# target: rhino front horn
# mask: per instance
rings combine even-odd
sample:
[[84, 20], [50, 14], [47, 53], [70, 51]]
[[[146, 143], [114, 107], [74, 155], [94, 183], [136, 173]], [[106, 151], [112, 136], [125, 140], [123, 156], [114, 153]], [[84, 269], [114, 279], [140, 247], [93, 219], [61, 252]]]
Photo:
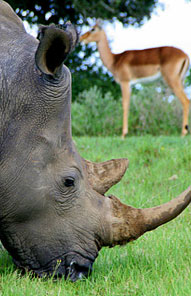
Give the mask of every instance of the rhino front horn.
[[114, 196], [110, 196], [112, 204], [112, 213], [111, 230], [112, 234], [110, 246], [114, 246], [118, 244], [122, 245], [136, 239], [146, 232], [153, 230], [159, 226], [164, 224], [168, 222], [176, 217], [188, 206], [191, 201], [191, 187], [190, 187], [182, 193], [177, 197], [170, 201], [162, 205], [151, 208], [139, 209], [134, 208], [123, 204]]

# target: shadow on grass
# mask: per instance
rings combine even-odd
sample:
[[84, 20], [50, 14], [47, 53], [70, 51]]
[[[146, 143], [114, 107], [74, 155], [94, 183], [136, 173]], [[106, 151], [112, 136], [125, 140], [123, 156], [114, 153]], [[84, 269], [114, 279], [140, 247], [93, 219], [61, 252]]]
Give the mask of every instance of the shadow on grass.
[[16, 270], [16, 266], [14, 264], [12, 260], [12, 258], [9, 254], [4, 248], [0, 242], [0, 276], [6, 275], [12, 273]]

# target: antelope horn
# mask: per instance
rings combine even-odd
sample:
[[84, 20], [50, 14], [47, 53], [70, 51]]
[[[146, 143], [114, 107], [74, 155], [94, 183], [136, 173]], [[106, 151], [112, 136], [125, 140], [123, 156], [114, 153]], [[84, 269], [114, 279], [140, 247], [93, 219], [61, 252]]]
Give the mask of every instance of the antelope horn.
[[103, 24], [103, 20], [99, 18], [96, 20], [96, 25], [101, 28], [102, 28]]
[[189, 204], [191, 201], [191, 187], [190, 187], [182, 193], [177, 197], [170, 201], [162, 205], [151, 208], [139, 209], [134, 208], [123, 204], [114, 196], [110, 196], [112, 207], [111, 232], [111, 242], [110, 247], [118, 244], [124, 244], [136, 239], [140, 236], [144, 234], [145, 232], [153, 230], [161, 225], [166, 223], [178, 216]]
[[108, 189], [114, 185], [119, 182], [125, 173], [129, 163], [128, 159], [124, 158], [120, 159], [113, 159], [108, 161], [97, 163], [93, 162], [83, 159], [83, 162], [87, 173], [87, 177], [89, 182], [94, 190], [101, 194], [104, 194]]

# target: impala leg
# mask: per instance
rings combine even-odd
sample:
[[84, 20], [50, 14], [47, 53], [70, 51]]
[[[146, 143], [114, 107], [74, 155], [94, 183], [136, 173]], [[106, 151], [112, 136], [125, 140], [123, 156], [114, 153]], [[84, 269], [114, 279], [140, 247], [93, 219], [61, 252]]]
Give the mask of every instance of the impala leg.
[[182, 136], [185, 136], [188, 132], [188, 126], [189, 108], [189, 100], [186, 95], [184, 91], [183, 86], [181, 81], [178, 76], [178, 79], [174, 79], [174, 80], [169, 82], [169, 84], [172, 89], [174, 93], [178, 98], [180, 101], [182, 105], [183, 110], [182, 127]]
[[123, 82], [119, 85], [121, 85], [122, 97], [123, 116], [123, 123], [122, 134], [122, 138], [124, 139], [128, 132], [128, 116], [129, 112], [130, 98], [130, 86], [129, 82], [125, 81], [127, 82]]

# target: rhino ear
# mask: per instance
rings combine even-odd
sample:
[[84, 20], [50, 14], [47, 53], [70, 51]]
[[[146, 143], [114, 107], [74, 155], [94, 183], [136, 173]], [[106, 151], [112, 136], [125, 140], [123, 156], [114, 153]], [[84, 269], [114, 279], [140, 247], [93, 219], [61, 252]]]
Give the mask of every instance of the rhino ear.
[[93, 189], [101, 194], [103, 194], [107, 191], [114, 185], [119, 182], [125, 173], [129, 163], [128, 159], [124, 158], [120, 159], [113, 159], [105, 162], [97, 163], [93, 162], [83, 159], [87, 174], [87, 178]]
[[76, 44], [78, 40], [78, 36], [77, 32], [75, 28], [70, 22], [65, 25], [59, 26], [52, 25], [48, 26], [41, 26], [38, 33], [39, 45], [36, 52], [35, 57], [36, 64], [40, 71], [48, 75], [57, 76], [61, 73], [62, 65], [68, 54], [72, 51]]

